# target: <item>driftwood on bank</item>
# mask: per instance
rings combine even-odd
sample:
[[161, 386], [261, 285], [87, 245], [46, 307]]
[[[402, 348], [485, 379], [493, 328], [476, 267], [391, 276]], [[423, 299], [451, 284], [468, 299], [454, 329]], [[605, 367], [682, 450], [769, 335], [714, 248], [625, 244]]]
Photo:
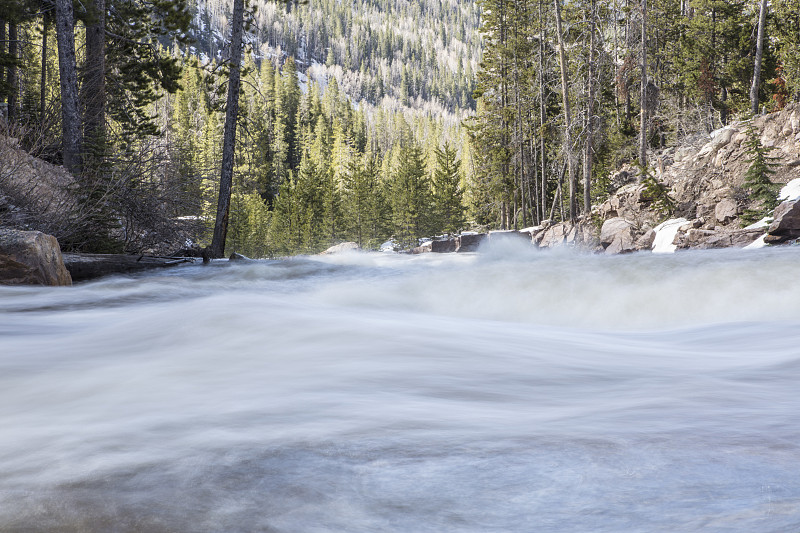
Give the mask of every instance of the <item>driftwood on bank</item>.
[[113, 274], [132, 273], [150, 269], [170, 267], [175, 265], [194, 262], [194, 258], [178, 257], [160, 257], [137, 255], [105, 254], [84, 254], [64, 253], [63, 257], [64, 263], [72, 277], [73, 281], [78, 281], [96, 278]]

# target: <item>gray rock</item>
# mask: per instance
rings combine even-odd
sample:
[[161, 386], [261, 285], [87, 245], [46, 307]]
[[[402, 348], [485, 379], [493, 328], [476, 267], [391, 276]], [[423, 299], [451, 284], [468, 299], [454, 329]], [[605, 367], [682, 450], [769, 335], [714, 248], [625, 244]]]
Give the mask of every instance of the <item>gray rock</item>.
[[25, 231], [9, 229], [0, 229], [0, 283], [9, 285], [30, 284], [36, 284], [54, 286], [67, 286], [72, 284], [72, 279], [64, 264], [59, 244], [53, 236], [36, 231]]
[[320, 255], [333, 254], [361, 250], [358, 244], [354, 242], [345, 242], [330, 247], [321, 253]]
[[252, 261], [252, 259], [245, 256], [241, 254], [235, 252], [229, 257], [229, 261], [239, 261], [241, 262]]
[[717, 221], [722, 224], [727, 224], [738, 217], [739, 209], [736, 201], [731, 198], [722, 198], [715, 206], [714, 214]]
[[633, 232], [634, 224], [631, 222], [621, 217], [616, 217], [605, 221], [601, 227], [600, 238], [600, 242], [603, 246], [607, 246], [611, 244], [619, 234], [631, 235], [631, 241], [633, 241]]
[[453, 238], [438, 240], [431, 241], [431, 252], [438, 253], [451, 253], [456, 251], [456, 240], [457, 239]]
[[787, 200], [782, 203], [774, 210], [773, 221], [768, 228], [768, 232], [771, 237], [784, 237], [788, 239], [800, 236], [800, 200]]
[[464, 234], [456, 237], [456, 252], [472, 252], [476, 251], [482, 242], [487, 238], [487, 234], [480, 233], [482, 234]]
[[551, 248], [560, 245], [564, 243], [570, 231], [571, 227], [568, 223], [559, 223], [550, 227], [536, 236], [534, 239], [534, 243], [538, 244], [539, 247], [544, 248]]
[[432, 245], [433, 241], [427, 241], [409, 251], [412, 254], [417, 254], [428, 253], [432, 251]]
[[656, 236], [656, 232], [652, 229], [650, 229], [643, 235], [636, 240], [634, 247], [637, 250], [651, 250]]

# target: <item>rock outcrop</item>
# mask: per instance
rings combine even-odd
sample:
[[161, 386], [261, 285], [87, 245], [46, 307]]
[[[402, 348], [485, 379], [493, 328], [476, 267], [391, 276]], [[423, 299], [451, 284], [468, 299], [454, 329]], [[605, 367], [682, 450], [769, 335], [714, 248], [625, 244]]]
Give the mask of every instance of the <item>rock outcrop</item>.
[[347, 252], [357, 251], [361, 249], [357, 243], [353, 242], [344, 242], [339, 244], [332, 246], [319, 254], [322, 255], [326, 255], [342, 253]]
[[765, 243], [776, 244], [800, 237], [800, 200], [791, 200], [782, 202], [775, 210], [773, 216], [773, 220], [768, 228], [768, 234], [765, 238]]
[[53, 286], [65, 286], [73, 284], [70, 274], [65, 267], [59, 245], [55, 237], [36, 231], [25, 231], [4, 228], [0, 230], [0, 283], [9, 285], [34, 284]]

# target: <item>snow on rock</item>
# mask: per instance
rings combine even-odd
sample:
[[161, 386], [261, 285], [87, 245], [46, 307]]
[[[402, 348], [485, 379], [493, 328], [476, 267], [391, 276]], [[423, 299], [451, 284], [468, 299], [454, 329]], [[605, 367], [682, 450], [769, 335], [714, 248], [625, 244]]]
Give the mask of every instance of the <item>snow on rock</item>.
[[768, 234], [764, 234], [755, 240], [755, 241], [748, 245], [743, 248], [744, 249], [758, 249], [767, 246], [767, 243], [765, 242], [765, 238]]
[[653, 253], [673, 253], [677, 247], [673, 241], [680, 227], [688, 222], [685, 218], [679, 218], [665, 221], [654, 228], [656, 234], [652, 246]]
[[779, 194], [779, 200], [783, 201], [788, 200], [795, 200], [800, 198], [800, 178], [797, 178], [790, 181], [782, 188]]
[[767, 228], [773, 220], [772, 217], [765, 217], [760, 220], [754, 223], [749, 225], [744, 228], [748, 230], [753, 229]]

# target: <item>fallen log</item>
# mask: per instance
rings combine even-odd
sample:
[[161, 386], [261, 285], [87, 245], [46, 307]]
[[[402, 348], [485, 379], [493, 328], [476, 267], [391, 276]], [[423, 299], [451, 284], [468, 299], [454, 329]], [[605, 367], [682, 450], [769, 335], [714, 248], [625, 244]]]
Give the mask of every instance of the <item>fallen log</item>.
[[186, 263], [193, 263], [195, 258], [177, 257], [161, 257], [138, 255], [64, 253], [63, 257], [64, 263], [71, 276], [73, 281], [78, 281], [92, 279], [114, 274], [132, 273], [157, 268], [164, 268]]

